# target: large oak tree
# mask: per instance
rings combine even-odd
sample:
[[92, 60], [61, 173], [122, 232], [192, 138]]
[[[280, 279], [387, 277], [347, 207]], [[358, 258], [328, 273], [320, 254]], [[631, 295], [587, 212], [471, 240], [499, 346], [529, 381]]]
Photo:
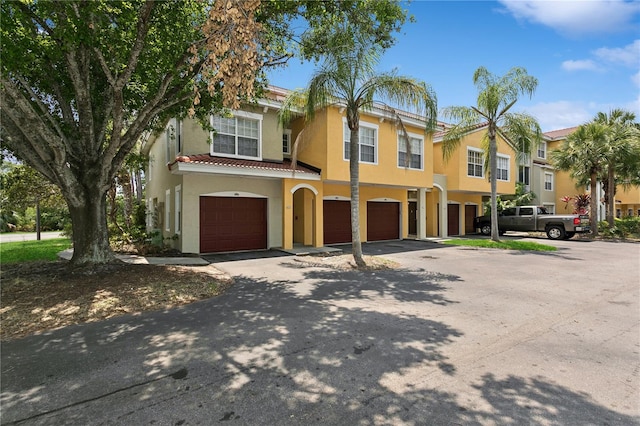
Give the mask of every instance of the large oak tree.
[[[3, 55], [0, 74], [0, 138], [2, 145], [61, 189], [72, 218], [74, 255], [72, 261], [76, 266], [111, 262], [114, 258], [109, 245], [106, 221], [106, 194], [126, 156], [141, 136], [171, 116], [184, 114], [187, 110], [204, 116], [216, 108], [237, 108], [240, 102], [256, 95], [256, 78], [266, 66], [285, 62], [292, 54], [291, 46], [300, 45], [302, 57], [313, 57], [310, 47], [322, 39], [323, 29], [344, 7], [350, 10], [359, 5], [369, 7], [358, 27], [375, 34], [380, 43], [392, 43], [391, 32], [398, 29], [407, 15], [397, 3], [390, 1], [345, 0], [341, 2], [230, 0], [139, 0], [123, 2], [101, 0], [87, 1], [1, 1], [0, 41]], [[295, 41], [289, 22], [297, 17], [306, 18], [309, 28], [321, 31], [306, 31]]]

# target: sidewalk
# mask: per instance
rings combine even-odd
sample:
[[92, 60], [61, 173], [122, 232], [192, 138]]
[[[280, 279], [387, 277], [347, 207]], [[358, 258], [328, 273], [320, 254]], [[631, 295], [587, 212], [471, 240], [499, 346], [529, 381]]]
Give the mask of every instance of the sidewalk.
[[[128, 255], [117, 254], [116, 257], [121, 260], [128, 263], [137, 264], [168, 265], [206, 266], [210, 264], [209, 262], [199, 257], [146, 257], [132, 254]], [[57, 254], [61, 259], [70, 260], [73, 254], [73, 249], [67, 249]]]

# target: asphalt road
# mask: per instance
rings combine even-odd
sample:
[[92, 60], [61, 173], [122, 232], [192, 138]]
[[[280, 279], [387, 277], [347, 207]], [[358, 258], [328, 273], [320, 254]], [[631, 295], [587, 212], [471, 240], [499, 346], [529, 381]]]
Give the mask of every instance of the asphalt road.
[[[37, 240], [37, 235], [34, 231], [34, 233], [0, 233], [0, 243], [8, 242], [12, 242], [27, 241]], [[50, 232], [41, 232], [41, 240], [59, 238], [63, 237], [59, 231], [54, 231]]]
[[1, 360], [2, 424], [47, 425], [57, 424], [254, 425], [459, 425], [463, 424], [610, 425], [640, 425], [640, 244], [541, 240], [559, 246], [559, 252], [543, 254], [454, 247], [422, 242], [399, 242], [365, 245], [365, 250], [399, 262], [403, 268], [391, 271], [356, 272], [306, 266], [291, 256], [223, 262], [218, 266], [236, 276], [238, 282], [223, 296], [165, 312], [123, 317], [100, 323], [73, 327], [2, 344]]

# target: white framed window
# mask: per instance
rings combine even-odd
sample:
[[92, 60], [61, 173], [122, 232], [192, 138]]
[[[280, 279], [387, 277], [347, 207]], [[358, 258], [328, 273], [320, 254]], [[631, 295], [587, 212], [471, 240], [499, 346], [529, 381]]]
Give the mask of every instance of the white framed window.
[[150, 155], [148, 162], [148, 176], [146, 176], [147, 183], [151, 181], [153, 177], [154, 173], [154, 158], [151, 156]]
[[545, 172], [544, 175], [544, 190], [548, 191], [552, 191], [553, 189], [553, 174], [548, 172]]
[[409, 134], [409, 140], [411, 151], [411, 155], [409, 159], [407, 159], [408, 152], [406, 139], [403, 134], [398, 134], [398, 167], [403, 168], [407, 167], [411, 169], [422, 170], [423, 168], [423, 155], [424, 151], [423, 148], [424, 142], [422, 138], [417, 135]]
[[285, 129], [283, 132], [283, 154], [291, 154], [291, 129]]
[[181, 185], [175, 186], [175, 207], [174, 211], [175, 223], [174, 229], [176, 234], [181, 234], [181, 225], [182, 221], [181, 210]]
[[541, 141], [537, 149], [537, 157], [542, 159], [546, 159], [547, 145], [547, 143], [543, 141], [542, 143]]
[[483, 169], [484, 165], [483, 154], [481, 150], [476, 149], [468, 147], [467, 149], [468, 165], [468, 170], [467, 175], [471, 177], [483, 177], [484, 172]]
[[170, 231], [170, 216], [171, 211], [170, 196], [170, 190], [166, 190], [165, 195], [165, 210], [164, 214], [165, 229], [166, 231]]
[[522, 183], [528, 187], [530, 184], [530, 167], [526, 166], [519, 166], [519, 173], [518, 182]]
[[632, 215], [633, 217], [633, 209], [628, 209], [627, 216], [631, 217]]
[[[367, 123], [360, 123], [359, 134], [359, 144], [360, 162], [366, 163], [377, 164], [377, 147], [378, 127]], [[351, 132], [345, 120], [343, 122], [344, 156], [344, 160], [350, 160], [350, 144]]]
[[167, 164], [171, 162], [173, 160], [172, 157], [172, 153], [171, 144], [173, 129], [171, 125], [169, 125], [166, 130], [165, 133], [165, 144], [166, 162]]
[[211, 124], [214, 130], [211, 135], [211, 155], [218, 155], [228, 157], [234, 157], [252, 159], [261, 159], [261, 139], [262, 115], [237, 110], [231, 118], [215, 116], [211, 116]]
[[510, 159], [508, 156], [498, 155], [497, 158], [497, 173], [496, 180], [508, 181], [510, 180], [509, 175], [510, 177]]
[[177, 156], [181, 154], [183, 149], [182, 130], [182, 121], [178, 119], [176, 119], [175, 134], [175, 155]]
[[152, 199], [150, 198], [146, 200], [146, 229], [148, 230], [152, 229], [153, 225], [153, 220], [154, 210], [153, 212], [154, 207], [152, 203]]

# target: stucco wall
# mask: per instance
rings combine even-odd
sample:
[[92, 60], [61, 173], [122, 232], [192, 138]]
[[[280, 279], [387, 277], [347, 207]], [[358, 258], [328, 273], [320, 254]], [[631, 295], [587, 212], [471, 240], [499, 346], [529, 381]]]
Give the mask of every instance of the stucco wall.
[[280, 179], [250, 178], [242, 178], [223, 176], [211, 176], [200, 174], [184, 175], [183, 194], [183, 214], [182, 251], [186, 253], [199, 253], [199, 222], [200, 196], [218, 194], [218, 195], [233, 196], [236, 192], [240, 196], [250, 195], [268, 198], [268, 247], [280, 247], [282, 243], [282, 183]]
[[[182, 176], [176, 175], [172, 175], [167, 168], [166, 157], [166, 136], [164, 132], [157, 136], [149, 152], [149, 156], [151, 164], [147, 170], [146, 177], [145, 196], [148, 204], [151, 199], [151, 203], [147, 205], [147, 210], [153, 210], [153, 205], [157, 203], [158, 209], [150, 212], [157, 218], [157, 225], [150, 228], [160, 229], [165, 238], [171, 237], [176, 233], [175, 224], [175, 187], [182, 184]], [[180, 247], [180, 240], [171, 240], [167, 243], [173, 247]], [[168, 209], [170, 213], [169, 218], [168, 231], [164, 212]], [[169, 205], [166, 205], [166, 190], [170, 190], [170, 196]]]

